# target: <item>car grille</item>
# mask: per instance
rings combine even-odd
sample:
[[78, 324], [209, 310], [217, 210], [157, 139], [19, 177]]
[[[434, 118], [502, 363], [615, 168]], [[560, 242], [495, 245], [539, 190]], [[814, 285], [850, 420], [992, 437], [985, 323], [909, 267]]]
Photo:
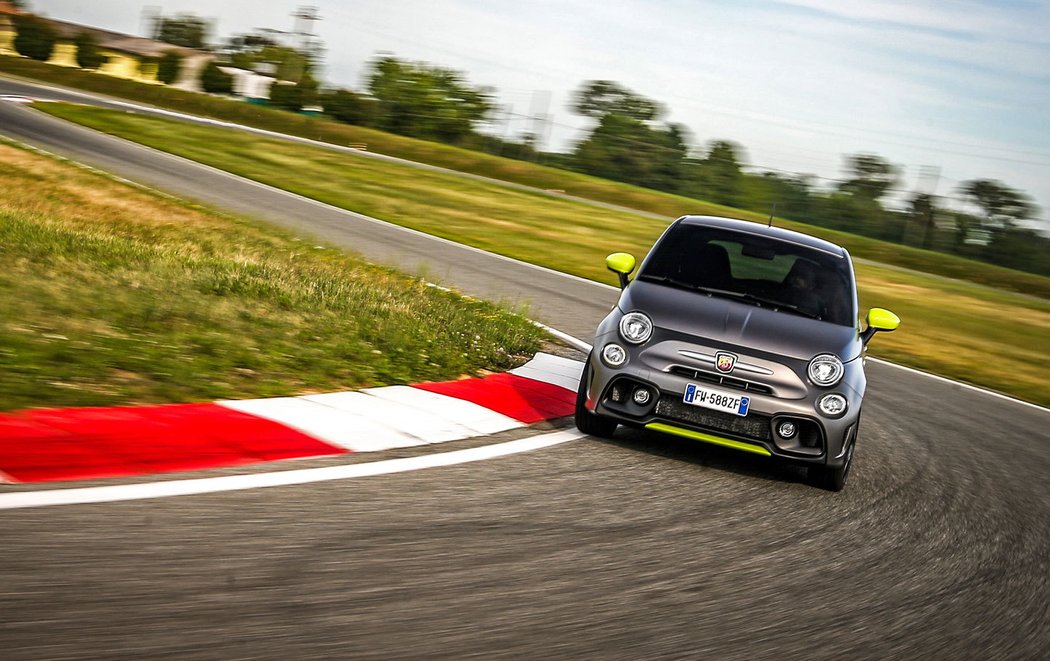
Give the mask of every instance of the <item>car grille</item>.
[[773, 395], [773, 389], [768, 386], [752, 382], [725, 376], [718, 375], [677, 365], [670, 368], [670, 372], [682, 376], [695, 380], [760, 394]]
[[676, 396], [662, 395], [656, 405], [655, 414], [664, 418], [683, 422], [695, 426], [729, 433], [756, 440], [769, 441], [771, 437], [769, 417], [758, 413], [750, 413], [746, 416], [739, 416], [685, 404]]

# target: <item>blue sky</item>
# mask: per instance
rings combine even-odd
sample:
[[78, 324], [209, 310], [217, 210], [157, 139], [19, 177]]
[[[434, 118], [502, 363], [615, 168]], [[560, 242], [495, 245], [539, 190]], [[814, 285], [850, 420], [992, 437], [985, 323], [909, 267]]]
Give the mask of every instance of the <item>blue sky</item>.
[[[322, 15], [316, 31], [326, 44], [324, 78], [333, 83], [362, 88], [368, 62], [380, 51], [466, 71], [472, 83], [494, 87], [500, 102], [517, 116], [545, 112], [554, 117], [547, 145], [567, 150], [589, 124], [567, 110], [570, 92], [586, 79], [613, 79], [668, 106], [668, 119], [687, 126], [698, 149], [714, 138], [739, 142], [751, 167], [811, 173], [828, 186], [841, 175], [844, 153], [875, 152], [902, 167], [901, 188], [952, 196], [960, 181], [992, 177], [1029, 193], [1041, 208], [1040, 218], [1050, 217], [1050, 2], [1007, 1], [687, 0], [515, 0], [355, 0], [343, 2], [312, 0]], [[185, 10], [215, 20], [215, 33], [223, 37], [257, 27], [291, 29], [296, 0], [168, 0], [150, 3], [168, 15]], [[127, 0], [31, 0], [31, 7], [52, 17], [139, 34], [144, 3]], [[497, 124], [492, 130], [512, 135], [531, 127], [525, 118]]]

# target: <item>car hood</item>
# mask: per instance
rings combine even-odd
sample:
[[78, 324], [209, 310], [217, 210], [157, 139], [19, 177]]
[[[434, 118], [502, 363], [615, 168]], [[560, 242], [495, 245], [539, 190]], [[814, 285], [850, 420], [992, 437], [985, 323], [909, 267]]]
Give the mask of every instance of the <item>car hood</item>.
[[808, 360], [818, 353], [835, 353], [844, 363], [859, 357], [862, 346], [857, 329], [763, 308], [750, 304], [643, 281], [634, 281], [622, 294], [618, 305], [623, 312], [638, 310], [648, 314], [656, 327], [679, 333], [699, 336], [723, 343], [786, 356], [800, 360]]

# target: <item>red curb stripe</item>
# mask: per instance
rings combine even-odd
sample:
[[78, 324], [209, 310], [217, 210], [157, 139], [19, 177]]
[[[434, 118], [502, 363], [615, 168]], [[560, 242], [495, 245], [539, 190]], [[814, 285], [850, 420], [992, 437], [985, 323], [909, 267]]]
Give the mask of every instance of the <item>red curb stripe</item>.
[[418, 384], [414, 387], [424, 390], [472, 402], [527, 424], [570, 415], [575, 411], [575, 393], [559, 386], [507, 373], [502, 373], [480, 378], [465, 379], [451, 382]]
[[347, 453], [344, 448], [333, 446], [277, 423], [212, 404], [189, 404], [156, 406], [33, 410], [0, 416], [0, 473], [18, 482], [32, 482], [120, 477], [162, 472], [206, 469], [275, 460]]

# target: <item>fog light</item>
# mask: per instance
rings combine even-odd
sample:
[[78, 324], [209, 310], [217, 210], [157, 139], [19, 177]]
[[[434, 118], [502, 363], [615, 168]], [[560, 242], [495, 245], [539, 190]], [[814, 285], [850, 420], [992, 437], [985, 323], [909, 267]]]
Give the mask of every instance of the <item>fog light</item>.
[[605, 363], [611, 367], [618, 367], [623, 365], [627, 359], [627, 354], [625, 349], [619, 345], [614, 343], [610, 343], [603, 348], [602, 357]]
[[645, 406], [651, 401], [651, 394], [649, 390], [645, 388], [639, 388], [634, 391], [632, 399], [633, 399], [634, 403], [640, 406]]
[[827, 416], [832, 417], [837, 417], [842, 415], [847, 410], [847, 402], [844, 396], [834, 393], [822, 396], [818, 403], [818, 407], [821, 412]]
[[777, 434], [784, 439], [791, 439], [796, 435], [798, 430], [797, 426], [794, 422], [785, 420], [779, 423], [777, 427]]

